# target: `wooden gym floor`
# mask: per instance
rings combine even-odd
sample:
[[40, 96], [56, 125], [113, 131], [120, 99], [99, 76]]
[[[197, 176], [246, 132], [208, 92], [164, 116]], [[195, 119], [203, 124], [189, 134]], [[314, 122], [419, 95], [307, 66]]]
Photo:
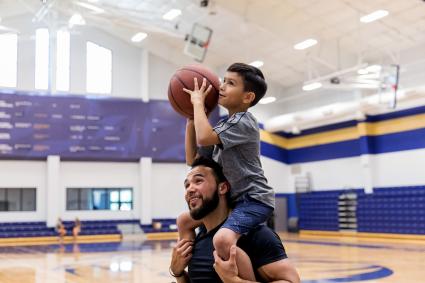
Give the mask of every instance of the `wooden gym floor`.
[[[87, 243], [58, 245], [4, 246], [0, 248], [0, 282], [15, 283], [68, 283], [97, 282], [101, 283], [118, 282], [137, 282], [141, 283], [172, 282], [173, 278], [168, 275], [171, 248], [176, 240], [159, 240], [137, 241], [128, 241], [105, 243]], [[281, 236], [288, 253], [298, 270], [304, 283], [352, 282], [389, 283], [420, 283], [425, 282], [425, 240], [407, 240], [328, 237], [324, 236], [283, 234]]]

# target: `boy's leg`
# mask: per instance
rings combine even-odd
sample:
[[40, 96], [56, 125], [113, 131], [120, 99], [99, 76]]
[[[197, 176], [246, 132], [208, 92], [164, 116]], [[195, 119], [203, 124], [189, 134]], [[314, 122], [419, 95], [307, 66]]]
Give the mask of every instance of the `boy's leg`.
[[213, 244], [215, 249], [216, 250], [219, 257], [226, 261], [229, 259], [230, 251], [231, 246], [236, 244], [241, 235], [228, 228], [220, 228], [214, 236], [213, 240]]
[[203, 222], [195, 220], [190, 216], [189, 212], [184, 212], [178, 216], [176, 223], [178, 228], [179, 237], [180, 241], [181, 239], [185, 239], [194, 240], [195, 238], [195, 228], [199, 227], [202, 223]]
[[[273, 208], [267, 206], [257, 201], [255, 201], [249, 198], [247, 198], [237, 203], [226, 221], [223, 225], [217, 232], [213, 239], [213, 243], [219, 257], [220, 257], [224, 260], [228, 260], [230, 253], [230, 249], [233, 244], [236, 244], [241, 235], [245, 234], [264, 222], [269, 218], [273, 211]], [[245, 268], [253, 268], [249, 262], [249, 265], [242, 267]]]
[[[230, 249], [232, 245], [236, 245], [237, 240], [242, 236], [227, 228], [220, 228], [215, 235], [213, 239], [213, 243], [219, 257], [226, 261], [229, 260], [230, 254]], [[236, 258], [236, 262], [238, 269], [238, 276], [243, 279], [251, 281], [255, 281], [255, 276], [251, 261], [248, 255], [241, 249], [237, 248]]]

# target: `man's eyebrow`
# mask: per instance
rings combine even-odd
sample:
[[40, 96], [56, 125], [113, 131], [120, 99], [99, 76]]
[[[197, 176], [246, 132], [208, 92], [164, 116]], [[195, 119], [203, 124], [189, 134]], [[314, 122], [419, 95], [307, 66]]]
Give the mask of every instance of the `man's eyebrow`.
[[[197, 173], [193, 175], [192, 178], [199, 177], [204, 177], [204, 174], [200, 173]], [[189, 181], [187, 178], [184, 180], [184, 185], [186, 185]]]

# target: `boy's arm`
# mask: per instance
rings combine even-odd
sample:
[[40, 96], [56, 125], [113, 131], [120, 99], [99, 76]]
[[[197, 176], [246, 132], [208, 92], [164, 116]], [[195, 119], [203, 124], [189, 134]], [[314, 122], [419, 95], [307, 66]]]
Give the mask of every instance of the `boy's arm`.
[[197, 79], [195, 76], [194, 81], [194, 90], [182, 89], [186, 92], [191, 95], [191, 101], [193, 105], [194, 109], [194, 126], [196, 134], [196, 141], [198, 145], [203, 146], [215, 145], [220, 143], [220, 140], [218, 136], [214, 131], [208, 120], [208, 118], [205, 112], [205, 98], [211, 90], [212, 86], [211, 84], [207, 89], [206, 86], [206, 79], [204, 78], [202, 83], [201, 88], [199, 88]]
[[220, 143], [220, 139], [211, 126], [204, 110], [204, 103], [194, 103], [194, 123], [196, 135], [196, 140], [199, 145], [204, 146], [214, 145]]
[[190, 166], [193, 162], [196, 157], [197, 153], [196, 134], [195, 132], [194, 121], [193, 119], [188, 119], [186, 124], [185, 143], [185, 154], [186, 164]]

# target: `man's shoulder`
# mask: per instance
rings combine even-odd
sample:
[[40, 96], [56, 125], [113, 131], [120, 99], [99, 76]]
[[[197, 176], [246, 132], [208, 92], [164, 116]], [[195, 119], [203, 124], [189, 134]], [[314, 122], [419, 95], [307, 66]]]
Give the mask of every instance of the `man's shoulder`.
[[277, 241], [281, 242], [281, 241], [278, 235], [272, 229], [265, 225], [259, 225], [251, 231], [246, 235], [241, 238], [248, 242], [257, 241], [266, 241], [264, 240], [273, 241]]
[[238, 242], [238, 246], [246, 252], [250, 258], [255, 268], [258, 268], [264, 265], [283, 259], [287, 258], [286, 252], [279, 236], [271, 229], [265, 225], [260, 225], [246, 235], [242, 236]]

